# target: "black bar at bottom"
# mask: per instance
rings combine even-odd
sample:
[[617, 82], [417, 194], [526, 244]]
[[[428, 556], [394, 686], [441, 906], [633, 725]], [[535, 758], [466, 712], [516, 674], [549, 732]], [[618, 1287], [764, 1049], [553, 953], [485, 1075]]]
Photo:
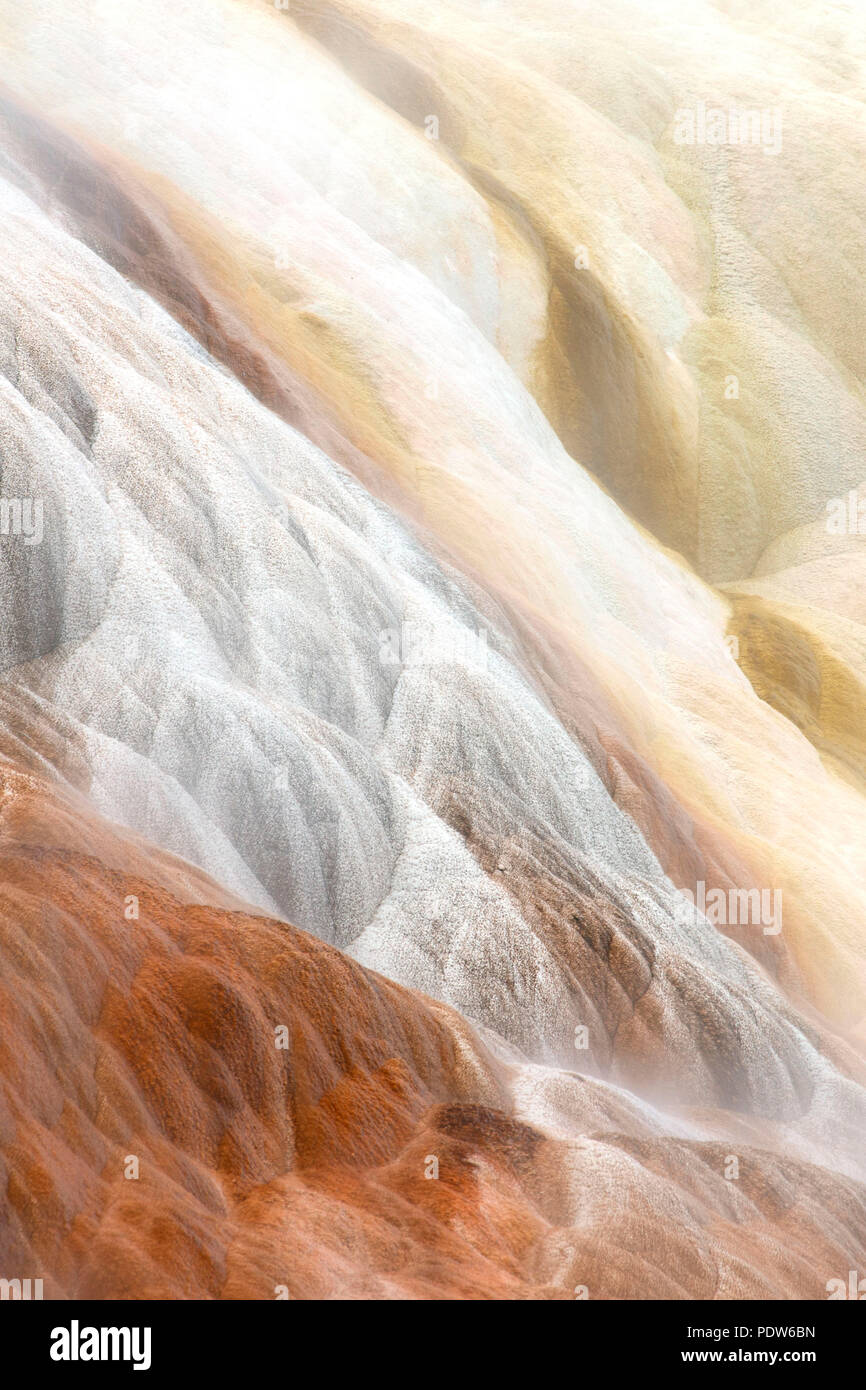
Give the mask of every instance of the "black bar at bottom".
[[412, 1366], [402, 1365], [400, 1378], [459, 1369], [465, 1377], [478, 1357], [479, 1374], [489, 1380], [497, 1347], [510, 1358], [518, 1346], [588, 1367], [590, 1357], [612, 1374], [684, 1370], [806, 1367], [826, 1375], [861, 1365], [866, 1310], [837, 1303], [862, 1299], [819, 1302], [676, 1303], [672, 1302], [472, 1303], [467, 1307], [439, 1302], [390, 1304], [314, 1302], [233, 1303], [53, 1302], [0, 1301], [0, 1323], [5, 1365], [55, 1376], [138, 1375], [191, 1374], [229, 1378], [281, 1374], [293, 1381], [302, 1367], [305, 1379], [320, 1366], [332, 1377], [343, 1356], [348, 1371], [375, 1374], [380, 1359], [382, 1375], [394, 1376], [393, 1357], [403, 1335], [411, 1337]]

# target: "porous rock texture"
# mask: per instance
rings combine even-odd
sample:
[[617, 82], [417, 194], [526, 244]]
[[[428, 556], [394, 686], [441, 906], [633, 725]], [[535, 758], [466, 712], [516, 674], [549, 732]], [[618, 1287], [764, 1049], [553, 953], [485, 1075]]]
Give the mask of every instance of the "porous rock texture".
[[[862, 19], [814, 4], [729, 6], [548, 1], [294, 0], [288, 9], [254, 0], [70, 0], [58, 10], [0, 2], [0, 226], [0, 407], [2, 618], [0, 640], [0, 1277], [40, 1277], [55, 1298], [825, 1298], [827, 1281], [866, 1265], [866, 933], [866, 637], [862, 538], [826, 525], [835, 498], [854, 515], [865, 445]], [[778, 109], [779, 147], [678, 142], [682, 107]]]

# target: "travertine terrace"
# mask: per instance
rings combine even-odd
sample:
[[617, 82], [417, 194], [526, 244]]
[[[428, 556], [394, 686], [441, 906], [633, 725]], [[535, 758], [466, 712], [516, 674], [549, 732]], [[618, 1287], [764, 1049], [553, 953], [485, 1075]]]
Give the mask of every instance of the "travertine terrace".
[[54, 8], [0, 0], [0, 576], [0, 1272], [43, 1278], [52, 1299], [312, 1298], [821, 1299], [832, 1277], [866, 1267], [866, 460], [866, 15], [847, 5], [613, 0], [68, 0]]

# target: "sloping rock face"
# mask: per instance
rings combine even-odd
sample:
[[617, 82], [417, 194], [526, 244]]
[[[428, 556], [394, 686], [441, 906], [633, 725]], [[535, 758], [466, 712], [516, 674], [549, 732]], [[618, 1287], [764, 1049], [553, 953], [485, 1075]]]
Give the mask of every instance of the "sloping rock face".
[[[864, 424], [861, 180], [863, 26], [829, 19], [807, 43], [814, 6], [795, 6], [781, 35], [759, 6], [746, 17], [702, 6], [686, 26], [675, 5], [457, 4], [377, 0], [278, 6], [235, 0], [126, 6], [71, 0], [55, 15], [0, 2], [5, 58], [0, 110], [0, 603], [0, 998], [0, 1278], [42, 1277], [53, 1297], [131, 1298], [825, 1298], [828, 1281], [866, 1266], [864, 591], [859, 516]], [[802, 226], [818, 208], [824, 232], [803, 266]], [[740, 110], [760, 118], [730, 139]], [[720, 110], [726, 138], [706, 137]]]
[[[202, 901], [221, 892], [182, 864], [129, 841], [33, 775], [8, 772], [3, 781], [2, 1010], [3, 1266], [42, 1277], [51, 1298], [327, 1298], [822, 1297], [824, 1270], [854, 1268], [866, 1249], [866, 1186], [767, 1144], [766, 1128], [718, 1112], [670, 1121], [615, 1086], [492, 1051], [454, 1011], [365, 970], [342, 952], [282, 922]], [[733, 1148], [741, 1166], [737, 1181], [728, 1180]]]

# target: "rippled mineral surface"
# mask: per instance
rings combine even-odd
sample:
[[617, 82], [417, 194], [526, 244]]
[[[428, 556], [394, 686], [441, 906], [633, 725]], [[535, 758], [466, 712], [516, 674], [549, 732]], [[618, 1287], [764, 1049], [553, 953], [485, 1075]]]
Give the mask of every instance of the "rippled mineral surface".
[[559, 1299], [818, 1299], [866, 1258], [866, 12], [846, 4], [615, 0], [67, 0], [61, 5], [0, 3], [0, 1275], [39, 1278], [57, 1299]]

